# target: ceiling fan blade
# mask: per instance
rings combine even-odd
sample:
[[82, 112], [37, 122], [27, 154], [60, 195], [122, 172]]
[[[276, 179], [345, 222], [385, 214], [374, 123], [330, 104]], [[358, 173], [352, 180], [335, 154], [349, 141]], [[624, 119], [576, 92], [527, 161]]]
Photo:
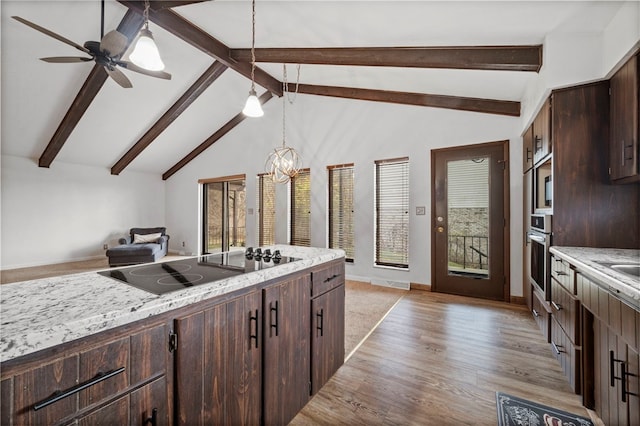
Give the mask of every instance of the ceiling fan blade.
[[114, 68], [115, 69], [110, 69], [109, 67], [105, 66], [104, 68], [112, 79], [118, 83], [121, 87], [126, 88], [131, 88], [132, 84], [130, 80], [128, 79], [124, 73], [118, 69]]
[[27, 20], [17, 16], [12, 16], [12, 18], [30, 27], [62, 42], [76, 48], [81, 51], [89, 54], [91, 52], [84, 47], [66, 38], [47, 29]]
[[94, 59], [90, 57], [89, 58], [81, 57], [43, 57], [45, 58], [40, 58], [40, 60], [50, 63], [69, 63], [86, 62], [91, 61]]
[[118, 61], [117, 64], [122, 67], [131, 71], [150, 76], [163, 79], [170, 80], [172, 76], [168, 73], [163, 71], [152, 71], [148, 70], [136, 65], [131, 62], [127, 61]]
[[100, 50], [105, 53], [110, 57], [120, 57], [126, 48], [128, 44], [128, 39], [125, 35], [121, 33], [116, 30], [112, 30], [105, 34], [100, 43]]

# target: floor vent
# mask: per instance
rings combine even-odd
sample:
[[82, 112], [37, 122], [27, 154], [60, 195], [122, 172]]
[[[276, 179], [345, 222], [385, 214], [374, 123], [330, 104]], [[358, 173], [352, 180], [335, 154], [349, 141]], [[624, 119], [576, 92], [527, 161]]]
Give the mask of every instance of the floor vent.
[[406, 290], [410, 290], [410, 283], [408, 282], [395, 281], [380, 279], [371, 279], [371, 284], [381, 286], [394, 288]]

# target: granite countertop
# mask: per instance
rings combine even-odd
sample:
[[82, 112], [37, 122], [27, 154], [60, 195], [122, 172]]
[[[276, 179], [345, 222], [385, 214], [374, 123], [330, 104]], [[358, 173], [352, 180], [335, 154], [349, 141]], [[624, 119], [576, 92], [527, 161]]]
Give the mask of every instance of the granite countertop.
[[610, 267], [610, 264], [640, 263], [640, 250], [632, 249], [595, 248], [579, 247], [571, 247], [551, 246], [550, 252], [569, 262], [582, 272], [620, 292], [620, 296], [628, 303], [632, 305], [635, 309], [640, 310], [640, 278], [620, 272]]
[[161, 295], [156, 295], [93, 272], [13, 283], [0, 286], [0, 363], [14, 358], [156, 315], [257, 284], [345, 256], [343, 250], [276, 245], [269, 248], [280, 250], [283, 256], [296, 257], [300, 260]]

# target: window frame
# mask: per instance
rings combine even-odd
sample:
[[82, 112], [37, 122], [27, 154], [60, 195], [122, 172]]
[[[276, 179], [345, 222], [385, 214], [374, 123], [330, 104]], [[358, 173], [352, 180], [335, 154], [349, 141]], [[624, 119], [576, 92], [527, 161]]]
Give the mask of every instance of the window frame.
[[[354, 196], [353, 198], [355, 184], [354, 163], [327, 166], [328, 197], [327, 206], [327, 247], [341, 249], [345, 251], [345, 262], [354, 263], [355, 253], [354, 211], [355, 213]], [[339, 207], [334, 210], [334, 187], [333, 182], [337, 176], [341, 181], [345, 176], [344, 171], [349, 171], [350, 185], [348, 193], [351, 196], [347, 203], [350, 211], [345, 214], [345, 211]], [[334, 231], [333, 227], [334, 223], [334, 214], [338, 214], [339, 228], [341, 228], [338, 232], [344, 233], [344, 228], [349, 229], [347, 237], [334, 242]], [[344, 207], [344, 186], [340, 184], [340, 193], [338, 197]], [[346, 217], [349, 223], [343, 223]], [[347, 242], [347, 247], [342, 243]]]
[[[405, 270], [409, 269], [409, 232], [410, 219], [409, 210], [410, 206], [409, 157], [401, 157], [392, 159], [378, 160], [374, 161], [374, 266]], [[397, 215], [402, 217], [400, 224], [403, 231], [399, 236], [394, 230], [397, 225]], [[392, 174], [382, 186], [380, 180], [383, 171]], [[386, 241], [382, 241], [381, 229], [392, 233], [391, 237], [387, 236]], [[399, 241], [402, 249], [390, 251], [389, 246], [398, 244]], [[395, 201], [392, 197], [398, 198], [398, 194], [400, 198], [398, 207], [393, 205]], [[381, 249], [383, 245], [388, 254], [382, 256]], [[400, 187], [395, 187], [391, 177], [395, 177], [396, 183]], [[381, 209], [384, 215], [385, 220], [381, 220]], [[385, 244], [390, 240], [394, 244]], [[384, 200], [384, 205], [381, 205], [381, 200]], [[392, 176], [396, 173], [400, 176]], [[389, 184], [392, 188], [386, 188]]]

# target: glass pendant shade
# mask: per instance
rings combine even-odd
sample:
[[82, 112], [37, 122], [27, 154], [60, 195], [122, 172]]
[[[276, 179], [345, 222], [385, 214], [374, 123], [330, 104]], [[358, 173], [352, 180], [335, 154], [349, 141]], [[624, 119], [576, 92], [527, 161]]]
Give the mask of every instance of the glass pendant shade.
[[247, 116], [253, 118], [260, 117], [264, 115], [264, 113], [259, 100], [256, 94], [255, 90], [251, 89], [244, 108], [242, 112]]
[[151, 31], [144, 27], [140, 32], [140, 35], [134, 50], [128, 58], [135, 64], [145, 69], [152, 71], [159, 71], [164, 70], [165, 66], [161, 58], [157, 47], [155, 43]]

